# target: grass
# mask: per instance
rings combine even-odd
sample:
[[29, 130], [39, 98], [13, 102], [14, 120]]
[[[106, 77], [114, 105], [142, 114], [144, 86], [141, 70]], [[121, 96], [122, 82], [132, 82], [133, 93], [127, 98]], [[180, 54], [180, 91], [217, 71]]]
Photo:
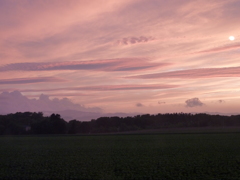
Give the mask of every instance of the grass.
[[130, 179], [149, 180], [151, 179], [166, 180], [185, 179], [183, 180], [205, 179], [204, 180], [239, 179], [240, 175], [240, 133], [216, 133], [198, 134], [154, 134], [110, 135], [88, 136], [24, 136], [0, 137], [0, 179], [85, 179], [109, 179], [113, 180]]

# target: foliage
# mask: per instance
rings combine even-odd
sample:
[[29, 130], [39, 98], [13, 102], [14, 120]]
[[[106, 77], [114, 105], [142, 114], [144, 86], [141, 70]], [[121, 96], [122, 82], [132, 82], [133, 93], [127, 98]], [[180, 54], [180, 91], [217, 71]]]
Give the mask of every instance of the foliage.
[[240, 115], [230, 116], [210, 115], [201, 113], [199, 114], [175, 113], [169, 114], [161, 114], [151, 115], [149, 114], [139, 115], [132, 117], [102, 117], [87, 122], [83, 122], [75, 120], [72, 120], [68, 122], [64, 121], [59, 114], [53, 114], [49, 117], [44, 117], [42, 112], [37, 113], [27, 112], [22, 113], [18, 112], [19, 113], [4, 115], [0, 115], [0, 135], [10, 135], [33, 134], [84, 134], [107, 133], [116, 133], [129, 131], [133, 131], [155, 129], [181, 128], [202, 127], [217, 127], [221, 128], [226, 127], [240, 127]]
[[65, 134], [67, 131], [67, 122], [66, 122], [57, 114], [53, 114], [49, 117], [45, 117], [44, 118], [43, 113], [39, 112], [38, 113], [34, 112], [34, 113], [30, 112], [26, 112], [22, 113], [20, 112], [16, 112], [18, 113], [5, 115], [0, 115], [0, 134], [3, 135], [14, 135], [35, 134]]

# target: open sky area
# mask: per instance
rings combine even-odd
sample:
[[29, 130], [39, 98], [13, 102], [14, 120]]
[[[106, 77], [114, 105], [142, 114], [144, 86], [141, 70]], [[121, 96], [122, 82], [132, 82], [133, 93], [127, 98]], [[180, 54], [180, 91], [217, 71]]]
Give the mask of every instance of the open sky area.
[[[96, 107], [107, 113], [122, 112], [126, 113], [137, 112], [143, 113], [208, 112], [235, 113], [239, 111], [240, 103], [240, 0], [234, 0], [83, 0], [0, 0], [0, 93], [18, 91], [29, 99], [38, 99], [40, 95], [57, 101], [62, 99], [86, 107]], [[3, 93], [0, 99], [0, 103], [6, 102], [7, 94]]]

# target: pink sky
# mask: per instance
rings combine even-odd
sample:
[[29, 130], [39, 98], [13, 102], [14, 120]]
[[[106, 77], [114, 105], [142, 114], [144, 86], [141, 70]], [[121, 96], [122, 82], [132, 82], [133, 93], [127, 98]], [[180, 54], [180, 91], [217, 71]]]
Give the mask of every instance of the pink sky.
[[[89, 107], [99, 107], [105, 112], [129, 112], [150, 113], [183, 112], [210, 112], [235, 113], [239, 112], [240, 102], [240, 25], [239, 21], [240, 13], [240, 0], [234, 0], [134, 0], [52, 0], [48, 1], [38, 0], [0, 0], [0, 93], [4, 91], [11, 92], [17, 90], [29, 98], [37, 98], [42, 94], [48, 95], [50, 99], [57, 98], [67, 98], [74, 103]], [[228, 36], [235, 36], [235, 41], [229, 41]]]

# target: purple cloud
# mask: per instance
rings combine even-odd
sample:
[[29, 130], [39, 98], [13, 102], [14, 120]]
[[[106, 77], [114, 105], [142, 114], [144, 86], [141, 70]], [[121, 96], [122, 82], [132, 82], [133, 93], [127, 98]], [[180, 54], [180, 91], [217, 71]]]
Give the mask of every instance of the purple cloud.
[[120, 45], [127, 45], [134, 44], [145, 43], [150, 41], [154, 41], [156, 39], [150, 36], [149, 37], [143, 36], [139, 36], [141, 37], [132, 37], [122, 38], [122, 39], [117, 41], [117, 44]]
[[221, 103], [225, 103], [225, 101], [223, 100], [219, 100], [216, 102]]
[[32, 111], [32, 112], [47, 111], [52, 112], [68, 110], [75, 110], [87, 112], [101, 112], [101, 108], [87, 108], [82, 105], [72, 103], [68, 98], [58, 99], [59, 98], [50, 99], [49, 96], [43, 94], [37, 99], [30, 99], [25, 96], [24, 96], [18, 91], [15, 91], [11, 92], [4, 92], [0, 94], [0, 114], [19, 112]]
[[52, 77], [35, 77], [33, 78], [22, 78], [6, 79], [2, 79], [0, 80], [0, 84], [28, 84], [35, 83], [50, 82], [63, 82], [64, 80], [58, 78]]
[[132, 85], [127, 84], [123, 84], [121, 85], [109, 85], [91, 86], [73, 87], [62, 88], [44, 89], [24, 89], [20, 91], [25, 92], [31, 92], [48, 91], [55, 91], [64, 90], [62, 91], [69, 90], [75, 90], [80, 91], [78, 90], [96, 91], [113, 91], [130, 90], [149, 90], [162, 89], [166, 89], [180, 87], [176, 85], [160, 84], [130, 84]]
[[145, 106], [141, 103], [136, 103], [136, 107], [142, 107]]
[[186, 105], [186, 107], [192, 107], [203, 106], [204, 104], [198, 99], [200, 98], [191, 98], [193, 99], [189, 99], [185, 101]]
[[16, 63], [4, 65], [0, 67], [0, 71], [42, 71], [63, 70], [89, 70], [108, 71], [134, 71], [146, 69], [156, 69], [154, 68], [165, 66], [170, 64], [164, 63], [157, 63], [149, 62], [148, 59], [144, 58], [121, 58], [119, 59], [112, 59], [100, 60], [78, 61], [69, 61], [61, 62], [39, 63]]

